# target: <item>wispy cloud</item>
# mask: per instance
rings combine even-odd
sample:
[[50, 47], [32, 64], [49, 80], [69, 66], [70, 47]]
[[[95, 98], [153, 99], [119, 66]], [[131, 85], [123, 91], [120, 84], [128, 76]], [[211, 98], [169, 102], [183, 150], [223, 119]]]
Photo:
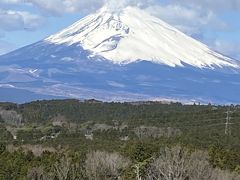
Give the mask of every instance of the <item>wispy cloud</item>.
[[49, 15], [62, 15], [66, 13], [71, 13], [87, 11], [93, 11], [99, 8], [104, 4], [104, 0], [89, 0], [85, 1], [75, 0], [27, 0], [28, 3], [30, 3]]
[[213, 43], [212, 48], [220, 52], [228, 55], [232, 57], [238, 59], [236, 60], [240, 60], [240, 47], [238, 43], [232, 43], [221, 40], [217, 40]]
[[221, 30], [224, 30], [227, 26], [224, 22], [219, 19], [218, 18], [216, 14], [215, 14], [211, 11], [207, 11], [197, 8], [192, 8], [190, 9], [184, 6], [175, 4], [170, 4], [166, 5], [160, 5], [148, 6], [147, 11], [153, 15], [158, 17], [166, 21], [172, 25], [173, 25], [182, 31], [190, 35], [196, 34], [197, 33], [201, 33], [204, 29], [209, 28]]
[[39, 27], [44, 21], [42, 17], [38, 15], [32, 14], [30, 12], [24, 11], [5, 10], [1, 10], [0, 8], [0, 29], [7, 30], [5, 31], [25, 30], [34, 30], [34, 29]]
[[156, 4], [157, 1], [153, 0], [123, 0], [119, 1], [113, 0], [105, 0], [104, 3], [104, 4], [110, 8], [114, 9], [112, 10], [117, 10], [127, 6], [136, 6], [141, 8], [145, 8], [154, 4]]
[[25, 2], [22, 0], [1, 0], [0, 3], [1, 4], [8, 4], [6, 5], [13, 4], [17, 4]]
[[199, 7], [207, 9], [211, 9], [211, 11], [216, 11], [214, 12], [221, 11], [219, 12], [227, 11], [232, 10], [230, 11], [235, 11], [240, 10], [240, 1], [238, 0], [204, 0], [192, 1], [194, 0], [170, 0], [170, 3], [175, 3], [190, 7]]
[[145, 7], [150, 4], [151, 4], [157, 1], [155, 0], [0, 0], [0, 4], [9, 5], [21, 5], [26, 4], [34, 6], [38, 8], [43, 12], [49, 15], [53, 15], [55, 16], [62, 15], [66, 13], [73, 13], [87, 11], [89, 12], [94, 11], [105, 5], [109, 6], [109, 7], [117, 9], [118, 8], [128, 6], [132, 6]]

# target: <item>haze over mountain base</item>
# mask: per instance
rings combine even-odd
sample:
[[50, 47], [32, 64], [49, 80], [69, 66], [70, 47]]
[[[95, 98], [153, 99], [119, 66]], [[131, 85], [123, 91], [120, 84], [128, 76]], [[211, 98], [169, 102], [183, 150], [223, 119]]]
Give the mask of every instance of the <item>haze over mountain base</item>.
[[[209, 69], [201, 69], [189, 66], [175, 68], [150, 62], [144, 61], [123, 65], [113, 64], [103, 60], [96, 61], [92, 60], [61, 61], [56, 64], [55, 58], [49, 59], [46, 63], [41, 63], [37, 61], [33, 63], [30, 59], [26, 61], [22, 61], [22, 66], [4, 64], [6, 70], [2, 69], [1, 76], [1, 87], [14, 89], [13, 94], [8, 96], [10, 102], [14, 96], [14, 102], [24, 102], [37, 99], [65, 98], [89, 99], [93, 98], [105, 101], [131, 101], [154, 100], [169, 100], [185, 102], [224, 103], [240, 103], [240, 98], [238, 95], [240, 88], [239, 84], [240, 80], [239, 74], [230, 69], [219, 69], [215, 70]], [[0, 100], [8, 101], [5, 94], [2, 90]], [[26, 95], [29, 91], [34, 93], [31, 97], [22, 94], [23, 89]]]

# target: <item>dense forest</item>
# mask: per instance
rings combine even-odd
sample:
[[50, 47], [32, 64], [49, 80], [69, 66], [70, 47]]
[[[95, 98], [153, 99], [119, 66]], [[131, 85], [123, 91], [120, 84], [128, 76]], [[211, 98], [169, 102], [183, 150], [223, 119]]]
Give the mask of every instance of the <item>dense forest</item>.
[[170, 180], [177, 179], [181, 180], [214, 179], [219, 180], [240, 179], [240, 106], [230, 106], [202, 105], [198, 104], [186, 105], [179, 103], [155, 102], [134, 102], [130, 103], [102, 102], [94, 100], [81, 101], [77, 100], [52, 100], [50, 101], [38, 101], [24, 104], [0, 103], [0, 179], [6, 180], [19, 179], [41, 180], [50, 179], [69, 180], [74, 179], [125, 179]]

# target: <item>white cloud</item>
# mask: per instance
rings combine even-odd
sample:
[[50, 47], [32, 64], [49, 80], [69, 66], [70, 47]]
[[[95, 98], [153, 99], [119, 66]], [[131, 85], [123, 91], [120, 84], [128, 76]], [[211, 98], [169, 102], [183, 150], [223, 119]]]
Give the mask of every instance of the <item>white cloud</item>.
[[218, 19], [216, 14], [215, 13], [209, 10], [202, 9], [198, 7], [192, 8], [188, 8], [188, 7], [176, 4], [169, 4], [165, 5], [160, 5], [148, 6], [147, 11], [153, 15], [158, 17], [163, 20], [174, 26], [180, 30], [190, 35], [197, 34], [201, 33], [203, 30], [208, 29], [215, 29], [222, 30], [226, 28], [227, 26], [224, 22]]
[[155, 2], [155, 0], [123, 0], [119, 1], [113, 0], [105, 0], [105, 5], [114, 10], [117, 10], [127, 6], [136, 6], [141, 8], [145, 8], [149, 6], [154, 4]]
[[221, 11], [236, 10], [240, 10], [240, 0], [194, 0], [170, 0], [170, 1], [175, 3], [185, 5], [183, 6], [194, 7], [199, 7], [207, 9], [211, 9], [213, 11]]
[[26, 11], [22, 11], [4, 10], [0, 10], [0, 29], [7, 30], [5, 31], [18, 30], [33, 30], [38, 27], [43, 23], [43, 18], [40, 16], [33, 14], [30, 13]]
[[44, 22], [43, 16], [42, 18], [41, 16], [34, 14], [32, 14], [26, 11], [17, 11], [17, 13], [21, 15], [24, 22], [25, 27], [24, 28], [28, 30], [33, 30], [41, 26]]
[[49, 14], [56, 15], [62, 15], [66, 13], [71, 13], [83, 11], [88, 11], [95, 10], [99, 8], [103, 5], [104, 1], [105, 0], [89, 0], [85, 1], [75, 0], [27, 0], [27, 2], [39, 8], [43, 11]]
[[23, 5], [21, 6], [27, 5], [34, 6], [38, 8], [43, 12], [48, 14], [49, 15], [54, 15], [54, 16], [58, 15], [62, 15], [66, 13], [72, 13], [86, 11], [92, 11], [97, 9], [101, 7], [105, 2], [105, 0], [0, 0], [0, 5], [5, 8], [8, 8], [12, 6], [10, 5]]
[[23, 27], [24, 26], [24, 22], [22, 16], [20, 14], [11, 12], [12, 11], [2, 11], [4, 10], [0, 11], [0, 28], [4, 30], [15, 30]]
[[[46, 13], [53, 15], [62, 15], [66, 13], [85, 12], [90, 12], [100, 8], [104, 5], [106, 5], [111, 8], [115, 10], [119, 8], [124, 7], [129, 5], [133, 6], [144, 7], [147, 5], [154, 4], [152, 3], [156, 0], [26, 0], [26, 2], [31, 4], [39, 8]], [[22, 1], [20, 0], [15, 0], [18, 1]]]
[[212, 47], [214, 47], [212, 48], [220, 52], [229, 56], [238, 59], [236, 60], [240, 60], [240, 47], [238, 43], [229, 42], [222, 40], [217, 40], [213, 43]]
[[1, 4], [18, 4], [24, 2], [23, 0], [1, 0], [0, 3]]

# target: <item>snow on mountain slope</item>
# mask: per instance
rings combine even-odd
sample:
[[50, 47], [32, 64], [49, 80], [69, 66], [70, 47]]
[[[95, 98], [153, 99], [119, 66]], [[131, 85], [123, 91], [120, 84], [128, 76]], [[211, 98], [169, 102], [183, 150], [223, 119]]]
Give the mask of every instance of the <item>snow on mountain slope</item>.
[[95, 14], [90, 15], [62, 31], [45, 39], [46, 42], [61, 45], [75, 45], [80, 46], [91, 53], [91, 57], [99, 56], [112, 62], [118, 64], [126, 64], [141, 60], [144, 60], [167, 65], [172, 67], [179, 66], [184, 66], [185, 63], [199, 68], [209, 67], [207, 68], [222, 67], [228, 67], [239, 68], [239, 64], [229, 58], [222, 55], [211, 50], [205, 45], [184, 34], [161, 20], [150, 15], [144, 11], [134, 7], [128, 7], [116, 12], [111, 11], [108, 7], [104, 7]]

